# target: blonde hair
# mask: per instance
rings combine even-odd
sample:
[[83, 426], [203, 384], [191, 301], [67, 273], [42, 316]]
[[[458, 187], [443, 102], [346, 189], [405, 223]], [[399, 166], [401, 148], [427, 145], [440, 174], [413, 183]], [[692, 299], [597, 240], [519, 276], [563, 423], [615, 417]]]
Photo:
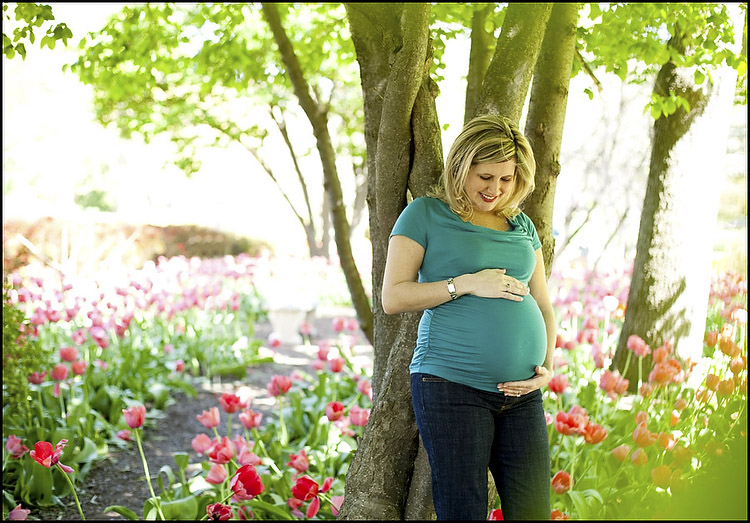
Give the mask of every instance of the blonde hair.
[[512, 218], [521, 212], [519, 206], [534, 190], [535, 161], [531, 146], [516, 124], [503, 116], [487, 114], [474, 118], [466, 124], [450, 148], [439, 184], [430, 191], [430, 196], [439, 198], [448, 204], [453, 211], [464, 219], [470, 219], [473, 214], [473, 207], [470, 199], [464, 188], [470, 168], [474, 165], [482, 163], [497, 163], [511, 160], [515, 161], [515, 183], [506, 208], [498, 213]]

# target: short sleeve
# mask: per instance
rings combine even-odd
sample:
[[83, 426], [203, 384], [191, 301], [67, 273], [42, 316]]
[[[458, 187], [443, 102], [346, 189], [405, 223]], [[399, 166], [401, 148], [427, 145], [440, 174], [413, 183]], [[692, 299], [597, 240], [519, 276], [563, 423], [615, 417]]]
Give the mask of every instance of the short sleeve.
[[419, 243], [423, 248], [427, 249], [427, 221], [426, 217], [427, 213], [425, 198], [421, 197], [414, 200], [407, 205], [402, 212], [396, 222], [391, 232], [390, 237], [397, 235], [403, 235]]
[[535, 251], [542, 247], [542, 245], [537, 233], [535, 226], [533, 222], [524, 212], [519, 215], [519, 221], [524, 227], [528, 231], [533, 249]]

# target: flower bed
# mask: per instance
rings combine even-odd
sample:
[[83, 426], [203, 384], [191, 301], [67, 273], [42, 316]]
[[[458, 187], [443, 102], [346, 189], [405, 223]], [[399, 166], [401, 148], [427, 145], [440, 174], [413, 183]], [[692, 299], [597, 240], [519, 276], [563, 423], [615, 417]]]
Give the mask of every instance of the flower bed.
[[[193, 391], [189, 377], [228, 374], [243, 376], [247, 368], [262, 361], [252, 325], [266, 311], [269, 265], [257, 259], [242, 255], [211, 260], [164, 258], [130, 274], [110, 275], [97, 281], [61, 281], [43, 273], [21, 277], [12, 275], [8, 301], [29, 318], [23, 335], [52, 355], [46, 365], [27, 369], [29, 384], [22, 401], [3, 400], [19, 412], [4, 418], [4, 515], [24, 516], [24, 507], [48, 505], [69, 494], [95, 461], [105, 455], [109, 446], [140, 447], [141, 432], [159, 420], [158, 411], [169, 404], [171, 390]], [[559, 324], [555, 364], [556, 375], [544, 394], [552, 461], [552, 519], [634, 519], [683, 515], [703, 483], [721, 475], [732, 486], [746, 487], [746, 474], [736, 478], [732, 466], [746, 445], [747, 416], [746, 281], [730, 273], [717, 276], [712, 286], [702, 362], [681, 361], [673, 352], [671, 340], [662, 340], [660, 347], [648, 347], [637, 335], [628, 340], [629, 365], [638, 365], [649, 354], [657, 365], [642, 377], [636, 394], [627, 393], [629, 382], [608, 369], [623, 321], [629, 277], [627, 272], [595, 275], [587, 288], [588, 274], [554, 274], [550, 281]], [[140, 514], [121, 506], [108, 507], [129, 518], [204, 519], [334, 519], [343, 499], [345, 476], [372, 407], [369, 374], [354, 357], [356, 321], [337, 319], [338, 338], [313, 345], [319, 357], [309, 371], [272, 377], [267, 393], [276, 403], [275, 415], [261, 417], [246, 396], [226, 392], [215, 407], [195, 413], [197, 425], [206, 428], [193, 439], [192, 452], [176, 453], [174, 467], [163, 467]], [[497, 500], [491, 519], [502, 519], [502, 508]], [[242, 433], [232, 433], [232, 419], [241, 421]], [[147, 478], [148, 456], [142, 456]]]

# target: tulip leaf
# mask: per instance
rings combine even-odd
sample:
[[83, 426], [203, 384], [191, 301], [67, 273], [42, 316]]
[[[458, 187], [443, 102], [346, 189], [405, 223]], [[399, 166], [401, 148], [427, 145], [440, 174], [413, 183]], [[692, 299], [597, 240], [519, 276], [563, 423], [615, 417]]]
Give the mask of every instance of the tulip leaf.
[[140, 519], [136, 513], [132, 510], [120, 505], [113, 505], [105, 508], [104, 511], [105, 513], [113, 511], [125, 517], [129, 520], [138, 520]]
[[249, 501], [250, 506], [255, 510], [260, 510], [265, 511], [275, 516], [277, 516], [281, 519], [290, 520], [294, 519], [291, 514], [288, 513], [286, 509], [279, 507], [270, 504], [257, 499]]
[[187, 520], [198, 519], [198, 502], [196, 497], [192, 495], [188, 497], [169, 501], [160, 501], [162, 511], [166, 519], [171, 520]]

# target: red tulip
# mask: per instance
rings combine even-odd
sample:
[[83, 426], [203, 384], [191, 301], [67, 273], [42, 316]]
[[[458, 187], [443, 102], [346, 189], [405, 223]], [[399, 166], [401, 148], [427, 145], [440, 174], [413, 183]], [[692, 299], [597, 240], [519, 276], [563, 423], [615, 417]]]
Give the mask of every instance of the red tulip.
[[588, 415], [585, 409], [575, 404], [567, 413], [563, 412], [559, 412], [555, 418], [555, 427], [558, 432], [565, 435], [575, 435], [583, 433], [589, 420]]
[[562, 513], [559, 509], [555, 509], [551, 511], [550, 521], [551, 520], [569, 520], [570, 518], [571, 517], [566, 514]]
[[33, 372], [29, 375], [28, 380], [30, 383], [38, 385], [44, 382], [47, 373], [48, 372], [45, 371], [41, 372]]
[[503, 514], [502, 513], [502, 509], [495, 509], [493, 510], [492, 510], [488, 519], [488, 521], [500, 520], [504, 520]]
[[57, 464], [67, 473], [73, 472], [73, 469], [59, 462], [63, 449], [67, 444], [67, 439], [63, 439], [58, 442], [53, 450], [52, 444], [45, 441], [37, 442], [34, 449], [29, 453], [32, 458], [40, 464], [48, 468], [49, 468]]
[[213, 503], [215, 504], [210, 504], [206, 507], [206, 511], [208, 516], [208, 521], [217, 521], [230, 520], [233, 515], [232, 510], [230, 506], [219, 503]]
[[237, 470], [230, 483], [231, 490], [235, 493], [234, 498], [239, 501], [252, 499], [261, 493], [265, 490], [263, 483], [254, 466], [250, 465], [244, 465]]
[[554, 393], [559, 395], [563, 393], [567, 388], [569, 384], [567, 376], [563, 374], [557, 374], [552, 378], [548, 384], [549, 390]]
[[224, 411], [231, 414], [240, 410], [246, 407], [247, 403], [242, 401], [239, 396], [231, 393], [225, 393], [221, 395], [219, 401]]
[[335, 373], [341, 372], [346, 362], [343, 358], [338, 357], [330, 360], [329, 363], [330, 370]]
[[311, 502], [306, 512], [307, 519], [312, 519], [317, 513], [320, 507], [320, 499], [316, 496]]
[[331, 421], [336, 421], [342, 418], [344, 415], [345, 405], [341, 402], [333, 401], [328, 403], [325, 410], [327, 418]]
[[596, 424], [588, 423], [585, 428], [584, 433], [584, 438], [587, 443], [594, 444], [598, 444], [606, 438], [608, 434], [606, 430], [603, 426]]
[[219, 411], [217, 407], [212, 407], [207, 411], [203, 411], [202, 414], [196, 416], [196, 419], [204, 425], [205, 427], [210, 429], [218, 426], [220, 422], [220, 416]]
[[303, 501], [307, 501], [314, 498], [318, 495], [319, 487], [318, 483], [310, 477], [305, 475], [298, 478], [295, 485], [292, 487], [291, 492], [294, 497]]
[[565, 471], [558, 471], [554, 476], [551, 483], [554, 491], [559, 495], [566, 493], [573, 486], [573, 481], [569, 474]]
[[129, 427], [134, 429], [142, 427], [144, 423], [145, 419], [146, 411], [145, 406], [141, 405], [137, 405], [122, 410], [125, 420]]

